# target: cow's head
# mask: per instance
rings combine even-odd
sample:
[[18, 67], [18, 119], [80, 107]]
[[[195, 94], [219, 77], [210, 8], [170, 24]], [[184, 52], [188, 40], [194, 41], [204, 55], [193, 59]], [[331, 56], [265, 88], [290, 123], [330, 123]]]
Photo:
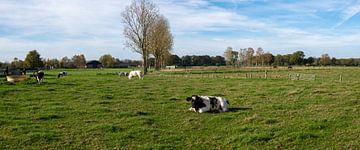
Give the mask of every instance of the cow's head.
[[186, 101], [187, 100], [189, 103], [190, 101], [192, 105], [192, 109], [193, 107], [197, 112], [200, 108], [205, 107], [206, 107], [206, 106], [202, 99], [197, 95], [192, 95], [191, 97], [187, 97]]

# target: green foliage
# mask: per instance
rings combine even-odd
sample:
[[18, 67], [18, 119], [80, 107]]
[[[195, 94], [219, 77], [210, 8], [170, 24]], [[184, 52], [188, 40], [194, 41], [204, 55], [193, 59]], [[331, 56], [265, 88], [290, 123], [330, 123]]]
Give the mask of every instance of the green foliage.
[[35, 50], [33, 50], [29, 52], [26, 57], [24, 62], [24, 66], [28, 68], [36, 68], [43, 67], [44, 65], [42, 59], [40, 58], [40, 54]]
[[[165, 75], [172, 74], [163, 72], [161, 76], [148, 74], [143, 80], [129, 80], [125, 77], [116, 76], [117, 72], [131, 70], [109, 69], [67, 70], [68, 76], [59, 79], [55, 76], [60, 70], [45, 71], [45, 78], [43, 84], [38, 85], [34, 79], [29, 81], [6, 85], [4, 80], [0, 80], [0, 149], [350, 149], [360, 149], [358, 134], [360, 130], [359, 124], [360, 102], [359, 92], [355, 89], [360, 89], [360, 68], [341, 68], [307, 69], [295, 70], [299, 72], [316, 74], [320, 80], [312, 81], [291, 81], [284, 78], [269, 79], [249, 78], [173, 78]], [[200, 114], [188, 111], [190, 105], [185, 99], [192, 94], [224, 96], [230, 100], [230, 112], [224, 113], [206, 113]], [[264, 73], [257, 70], [219, 70], [219, 74], [246, 73]], [[268, 72], [269, 74], [286, 75], [288, 71], [277, 70]], [[188, 75], [192, 76], [214, 72], [208, 71], [197, 71]], [[342, 83], [337, 82], [336, 78], [341, 73], [345, 79]]]

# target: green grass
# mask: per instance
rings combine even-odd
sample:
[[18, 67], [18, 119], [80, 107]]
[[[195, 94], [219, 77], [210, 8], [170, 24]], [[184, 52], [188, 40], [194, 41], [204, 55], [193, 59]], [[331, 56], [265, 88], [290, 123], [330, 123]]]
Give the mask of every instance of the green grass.
[[[360, 149], [360, 133], [360, 68], [327, 68], [323, 69], [296, 69], [291, 72], [316, 74], [320, 79], [313, 81], [291, 81], [286, 78], [287, 70], [275, 70], [269, 71], [269, 77], [282, 74], [285, 78], [255, 78], [256, 74], [261, 76], [262, 72], [257, 70], [235, 71], [224, 71], [225, 74], [235, 74], [254, 73], [254, 78], [176, 78], [152, 75], [147, 76], [142, 80], [129, 80], [125, 77], [120, 77], [115, 74], [121, 70], [112, 69], [98, 70], [68, 70], [68, 76], [58, 79], [56, 75], [60, 70], [45, 71], [46, 75], [43, 84], [38, 85], [34, 79], [20, 83], [12, 84], [0, 80], [0, 149], [278, 149]], [[187, 111], [190, 106], [185, 99], [193, 94], [226, 96], [230, 101], [231, 112], [223, 113], [206, 113], [200, 114]], [[337, 77], [341, 74], [344, 78], [343, 83], [339, 82]]]

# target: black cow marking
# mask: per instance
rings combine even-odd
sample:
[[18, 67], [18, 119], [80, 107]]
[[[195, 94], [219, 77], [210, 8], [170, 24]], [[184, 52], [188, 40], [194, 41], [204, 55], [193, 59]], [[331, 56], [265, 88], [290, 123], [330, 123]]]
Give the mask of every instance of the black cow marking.
[[[201, 98], [195, 95], [192, 95], [194, 96], [190, 97], [187, 98], [187, 101], [190, 101], [191, 99], [192, 107], [197, 111], [201, 108], [206, 107], [206, 106]], [[193, 98], [192, 97], [196, 97], [195, 98], [195, 101]]]
[[214, 97], [209, 97], [211, 106], [212, 109], [216, 109], [218, 105], [218, 100]]

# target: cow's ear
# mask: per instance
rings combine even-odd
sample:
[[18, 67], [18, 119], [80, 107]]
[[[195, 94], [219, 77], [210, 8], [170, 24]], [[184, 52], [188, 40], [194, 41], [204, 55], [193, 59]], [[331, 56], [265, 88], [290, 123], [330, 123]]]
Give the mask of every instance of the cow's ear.
[[191, 101], [193, 99], [191, 97], [187, 97], [186, 99], [187, 101]]

